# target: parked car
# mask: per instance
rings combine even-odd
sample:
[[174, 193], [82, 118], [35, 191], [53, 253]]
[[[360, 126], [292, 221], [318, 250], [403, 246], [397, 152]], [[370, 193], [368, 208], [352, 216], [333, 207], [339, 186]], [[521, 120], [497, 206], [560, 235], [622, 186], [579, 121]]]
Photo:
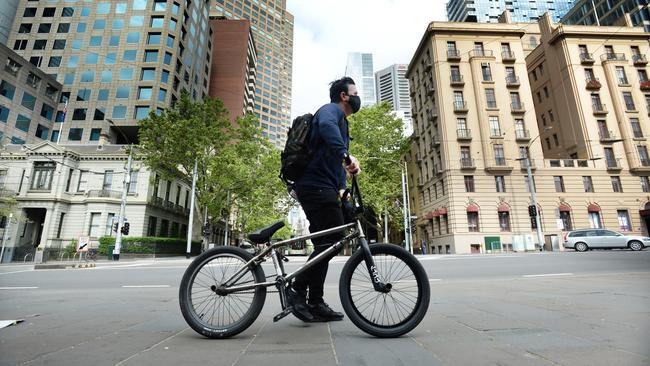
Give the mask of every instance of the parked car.
[[579, 229], [564, 234], [564, 247], [574, 249], [577, 251], [582, 252], [592, 249], [628, 248], [634, 251], [639, 251], [650, 245], [650, 237], [636, 236], [629, 236], [611, 230], [603, 229]]

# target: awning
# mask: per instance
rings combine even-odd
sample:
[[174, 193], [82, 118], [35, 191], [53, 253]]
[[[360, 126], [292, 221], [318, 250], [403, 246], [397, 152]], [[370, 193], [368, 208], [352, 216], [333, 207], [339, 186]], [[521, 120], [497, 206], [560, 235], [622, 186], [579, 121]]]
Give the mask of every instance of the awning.
[[645, 217], [649, 217], [650, 215], [650, 209], [646, 209], [644, 210], [640, 210], [639, 212], [640, 216]]
[[443, 207], [444, 208], [441, 208], [437, 210], [440, 216], [447, 215], [447, 209]]
[[432, 212], [432, 217], [439, 217], [440, 215], [439, 210], [436, 210]]
[[571, 207], [569, 205], [562, 203], [558, 208], [560, 212], [569, 212], [571, 211]]
[[500, 204], [498, 208], [498, 212], [508, 212], [510, 211], [510, 207], [506, 204]]
[[599, 212], [601, 211], [600, 207], [596, 204], [592, 203], [593, 204], [589, 204], [588, 208], [588, 212]]
[[434, 212], [430, 212], [432, 211], [425, 213], [425, 219], [430, 220], [434, 217]]
[[469, 212], [479, 212], [479, 208], [478, 206], [474, 204], [470, 204], [467, 208], [466, 211]]

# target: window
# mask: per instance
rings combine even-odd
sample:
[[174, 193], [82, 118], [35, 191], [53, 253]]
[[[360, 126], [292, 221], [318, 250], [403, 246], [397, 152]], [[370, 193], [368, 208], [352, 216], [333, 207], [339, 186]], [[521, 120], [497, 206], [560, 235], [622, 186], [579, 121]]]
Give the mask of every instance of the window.
[[618, 218], [619, 226], [620, 231], [632, 231], [632, 229], [629, 214], [627, 210], [617, 210], [617, 214]]
[[159, 91], [158, 96], [158, 100], [162, 102], [165, 102], [166, 98], [167, 91], [164, 89], [160, 88]]
[[82, 140], [83, 132], [83, 128], [70, 128], [68, 138], [69, 141], [80, 141]]
[[640, 69], [642, 70], [638, 70], [638, 74], [639, 80], [640, 83], [644, 83], [648, 82], [648, 76], [646, 70]]
[[590, 212], [588, 213], [590, 225], [591, 228], [598, 229], [602, 228], [602, 223], [599, 212]]
[[92, 128], [91, 131], [89, 140], [92, 141], [97, 141], [100, 139], [101, 129], [102, 128]]
[[21, 105], [32, 111], [34, 110], [36, 101], [36, 97], [24, 91], [23, 96], [21, 101]]
[[573, 230], [572, 225], [570, 212], [568, 211], [562, 211], [558, 210], [559, 212], [558, 216], [562, 223], [562, 227], [561, 230], [565, 231], [569, 231]]
[[161, 33], [149, 33], [148, 36], [147, 44], [150, 45], [159, 45], [161, 40]]
[[97, 64], [99, 55], [96, 53], [87, 53], [85, 59], [85, 64], [89, 65], [93, 65]]
[[174, 43], [175, 39], [174, 36], [168, 34], [166, 43], [167, 47], [173, 48], [174, 47]]
[[613, 168], [618, 167], [618, 160], [615, 156], [612, 148], [604, 148], [604, 151], [606, 163], [608, 168]]
[[[120, 36], [118, 35], [111, 35], [109, 39], [109, 47], [117, 47], [119, 46]], [[112, 56], [111, 60], [114, 62], [115, 58], [115, 56]], [[108, 59], [108, 55], [116, 55], [113, 53], [109, 54], [108, 53], [106, 59]]]
[[77, 192], [83, 192], [87, 190], [87, 180], [89, 173], [90, 172], [86, 171], [80, 170], [77, 188]]
[[155, 73], [156, 69], [154, 68], [143, 68], [141, 72], [141, 75], [140, 80], [143, 81], [153, 81], [155, 77]]
[[123, 54], [123, 61], [136, 61], [137, 51], [138, 50], [125, 50]]
[[48, 139], [49, 132], [49, 128], [46, 127], [40, 124], [38, 124], [37, 127], [35, 134], [35, 136], [41, 139], [46, 140]]
[[638, 118], [630, 118], [630, 121], [634, 138], [643, 138], [643, 133]]
[[105, 190], [111, 190], [112, 186], [113, 176], [113, 170], [105, 170], [103, 180], [102, 189]]
[[149, 106], [136, 106], [135, 110], [135, 114], [134, 118], [138, 120], [148, 117], [149, 111]]
[[168, 52], [165, 52], [164, 59], [163, 61], [165, 65], [170, 65], [171, 63], [172, 54]]
[[107, 101], [108, 99], [109, 92], [108, 89], [101, 89], [98, 91], [98, 95], [97, 100], [100, 101]]
[[139, 43], [140, 35], [140, 33], [138, 32], [129, 32], [127, 35], [126, 42], [129, 43]]
[[13, 48], [15, 50], [25, 50], [27, 45], [28, 40], [16, 40]]
[[642, 166], [646, 167], [650, 166], [650, 156], [648, 155], [648, 151], [646, 146], [644, 145], [639, 145], [638, 144], [637, 149], [639, 156], [640, 162]]
[[465, 188], [466, 192], [475, 192], [474, 179], [474, 177], [472, 176], [464, 176], [464, 178]]
[[65, 213], [62, 212], [60, 215], [57, 231], [56, 238], [61, 238], [61, 233], [62, 231], [65, 214]]
[[66, 49], [65, 48], [66, 44], [66, 40], [62, 39], [56, 39], [58, 40], [54, 40], [53, 49], [58, 50]]
[[465, 104], [462, 91], [454, 91], [454, 107], [457, 109], [461, 109], [465, 107]]
[[498, 166], [504, 166], [506, 165], [506, 161], [504, 153], [503, 144], [494, 144], [493, 147], [495, 159], [495, 164]]
[[619, 193], [623, 193], [623, 189], [620, 178], [619, 176], [611, 176], [610, 179], [611, 177], [612, 188], [614, 192]]
[[594, 74], [593, 69], [589, 68], [586, 68], [585, 71], [585, 77], [588, 83], [590, 81], [595, 81], [596, 79]]
[[507, 212], [498, 212], [500, 231], [503, 232], [510, 232], [511, 230], [510, 221], [510, 217], [509, 212], [505, 211]]
[[101, 236], [101, 230], [100, 221], [101, 213], [91, 213], [90, 219], [89, 234], [88, 234], [90, 237], [97, 238]]
[[152, 94], [152, 87], [139, 87], [138, 90], [138, 100], [151, 100]]
[[497, 192], [501, 193], [506, 192], [506, 190], [505, 177], [503, 176], [495, 176], [496, 193]]
[[7, 123], [8, 117], [10, 110], [7, 108], [1, 105], [0, 106], [0, 122], [2, 122]]
[[113, 234], [113, 226], [115, 215], [114, 213], [108, 213], [107, 218], [104, 234], [104, 236], [112, 236]]
[[0, 82], [0, 94], [10, 100], [13, 100], [13, 98], [15, 94], [15, 86], [3, 80], [1, 81]]
[[130, 176], [130, 180], [128, 184], [128, 193], [136, 193], [137, 191], [138, 171], [131, 171]]
[[33, 25], [28, 23], [24, 23], [20, 25], [18, 33], [31, 33], [32, 26]]
[[478, 212], [467, 212], [468, 228], [469, 232], [479, 232], [479, 223]]
[[89, 47], [100, 47], [102, 43], [102, 36], [91, 36], [89, 43]]
[[51, 29], [51, 23], [41, 23], [38, 28], [38, 33], [50, 33]]
[[633, 100], [631, 92], [623, 92], [623, 96], [627, 111], [633, 111], [636, 109], [635, 106], [634, 100]]
[[565, 189], [562, 176], [555, 176], [553, 177], [554, 179], [555, 191], [558, 192], [565, 192]]
[[519, 93], [517, 92], [512, 92], [511, 91], [510, 96], [512, 107], [514, 109], [522, 109], [522, 106]]
[[120, 71], [119, 80], [132, 80], [133, 76], [133, 69], [131, 68], [121, 68]]
[[112, 118], [117, 119], [125, 119], [126, 117], [127, 107], [125, 106], [115, 106], [113, 107]]
[[94, 82], [94, 75], [95, 75], [94, 71], [90, 70], [92, 71], [83, 71], [81, 74], [80, 82], [85, 83], [90, 83]]
[[146, 50], [145, 53], [144, 61], [147, 62], [157, 62], [158, 58], [158, 51], [156, 50]]
[[169, 71], [165, 70], [163, 70], [161, 74], [161, 82], [164, 83], [168, 83], [169, 77]]
[[30, 127], [31, 119], [23, 115], [19, 114], [18, 115], [16, 119], [15, 127], [20, 130], [26, 132], [28, 132]]
[[650, 192], [650, 178], [647, 176], [640, 176], [640, 181], [642, 189], [643, 192], [648, 193]]
[[74, 14], [74, 8], [72, 7], [64, 7], [62, 11], [61, 17], [72, 17]]
[[626, 85], [629, 83], [628, 82], [625, 71], [623, 66], [616, 66], [616, 74], [617, 80], [619, 85]]
[[30, 189], [35, 190], [51, 190], [51, 184], [56, 165], [56, 163], [52, 162], [35, 162], [32, 177]]
[[474, 42], [474, 52], [476, 56], [483, 56], [485, 55], [484, 46], [482, 42]]
[[492, 77], [490, 65], [489, 63], [481, 63], [482, 74], [482, 78], [484, 82], [490, 82], [492, 81]]
[[167, 7], [166, 0], [154, 0], [154, 11], [165, 11]]
[[489, 89], [485, 89], [486, 100], [487, 108], [497, 108], [497, 106], [494, 89], [488, 88]]
[[62, 57], [60, 56], [51, 56], [49, 59], [48, 63], [48, 67], [59, 67], [61, 63]]
[[120, 30], [124, 28], [124, 20], [122, 19], [114, 19], [112, 23], [112, 30]]
[[129, 97], [130, 91], [130, 87], [126, 86], [121, 86], [116, 89], [116, 98], [121, 99], [128, 99]]
[[557, 134], [554, 133], [553, 135], [553, 139], [555, 144], [555, 146], [559, 146], [559, 139], [557, 135]]
[[112, 82], [112, 70], [103, 70], [101, 73], [101, 82], [104, 83], [108, 83]]
[[[97, 107], [96, 109], [95, 107], [94, 113], [93, 120], [99, 121], [103, 121], [105, 118], [105, 107]], [[92, 130], [91, 133], [91, 140], [93, 140]], [[98, 133], [98, 137], [99, 137], [99, 131]], [[98, 130], [101, 131], [101, 129]], [[99, 138], [97, 138], [98, 141]], [[94, 128], [93, 131], [95, 130]]]
[[36, 15], [36, 8], [34, 8], [28, 7], [30, 8], [25, 8], [24, 12], [23, 17], [35, 17]]
[[500, 126], [498, 116], [489, 116], [490, 136], [493, 137], [500, 137], [501, 135]]
[[450, 70], [451, 74], [451, 81], [454, 82], [460, 82], [462, 81], [462, 77], [460, 73], [459, 66], [454, 66], [451, 66]]
[[91, 95], [91, 90], [89, 89], [78, 89], [76, 99], [76, 101], [90, 101]]
[[582, 178], [584, 190], [586, 192], [594, 192], [593, 184], [591, 176], [583, 176]]
[[35, 40], [33, 46], [33, 50], [43, 50], [46, 48], [47, 40]]
[[93, 30], [101, 30], [105, 29], [106, 25], [106, 20], [104, 19], [96, 19], [93, 24]]
[[164, 16], [152, 16], [151, 18], [150, 27], [153, 28], [162, 28], [164, 24]]
[[87, 116], [87, 108], [75, 108], [73, 112], [73, 115], [72, 120], [77, 121], [81, 121], [86, 120]]

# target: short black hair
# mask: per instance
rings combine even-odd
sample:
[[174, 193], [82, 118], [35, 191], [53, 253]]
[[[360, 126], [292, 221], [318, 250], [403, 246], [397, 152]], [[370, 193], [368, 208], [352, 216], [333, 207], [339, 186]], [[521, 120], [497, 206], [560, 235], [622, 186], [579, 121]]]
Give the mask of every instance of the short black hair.
[[350, 84], [356, 85], [353, 79], [349, 77], [345, 76], [341, 78], [330, 83], [330, 99], [332, 103], [336, 103], [340, 102], [340, 93], [343, 92], [348, 93]]

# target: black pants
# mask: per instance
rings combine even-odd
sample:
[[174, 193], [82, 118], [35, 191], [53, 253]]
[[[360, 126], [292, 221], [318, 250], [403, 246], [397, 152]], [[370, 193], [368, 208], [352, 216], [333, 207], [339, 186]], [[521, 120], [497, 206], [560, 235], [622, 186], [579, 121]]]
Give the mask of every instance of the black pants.
[[[341, 205], [337, 191], [324, 189], [316, 190], [298, 189], [296, 191], [300, 204], [305, 212], [310, 224], [309, 229], [311, 233], [343, 225], [344, 221], [343, 215], [341, 209]], [[308, 301], [311, 304], [317, 304], [323, 301], [323, 290], [328, 268], [328, 262], [338, 253], [333, 253], [332, 255], [315, 265], [307, 271], [296, 277], [293, 287], [296, 291], [305, 294], [309, 288]], [[314, 246], [314, 250], [310, 257], [310, 259], [324, 251], [345, 236], [343, 232], [338, 232], [325, 236], [312, 239]]]

